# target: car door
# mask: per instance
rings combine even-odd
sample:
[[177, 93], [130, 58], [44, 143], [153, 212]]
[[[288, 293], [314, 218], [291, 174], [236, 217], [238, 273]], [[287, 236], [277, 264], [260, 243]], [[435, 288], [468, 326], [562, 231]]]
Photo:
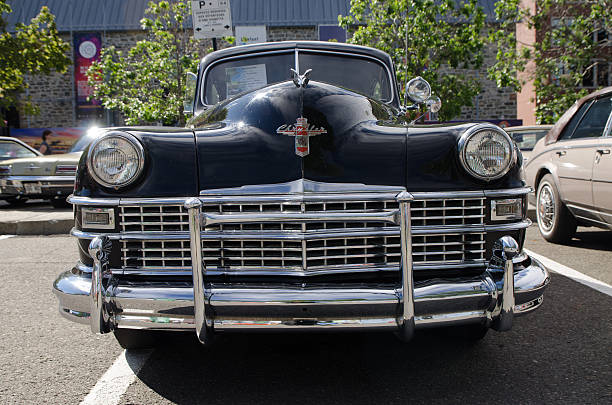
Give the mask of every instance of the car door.
[[606, 120], [601, 123], [594, 119], [599, 117], [601, 104], [597, 104], [597, 100], [585, 103], [571, 119], [553, 150], [551, 159], [557, 168], [557, 172], [561, 196], [566, 205], [577, 215], [598, 220], [598, 216], [593, 210], [592, 177], [594, 157]]
[[599, 145], [596, 150], [595, 158], [593, 168], [593, 197], [595, 209], [599, 211], [601, 221], [612, 227], [612, 98], [608, 97], [609, 107], [611, 111], [609, 115], [604, 136], [600, 138]]

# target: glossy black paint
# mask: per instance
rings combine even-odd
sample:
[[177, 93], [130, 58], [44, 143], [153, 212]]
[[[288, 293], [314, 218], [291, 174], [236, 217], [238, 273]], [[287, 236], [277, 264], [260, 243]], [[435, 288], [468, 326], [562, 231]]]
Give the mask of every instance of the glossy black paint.
[[198, 164], [196, 156], [193, 132], [182, 128], [158, 127], [133, 127], [129, 128], [112, 128], [116, 130], [128, 132], [135, 136], [143, 145], [145, 152], [145, 168], [137, 180], [128, 186], [117, 190], [103, 187], [96, 183], [89, 175], [86, 168], [86, 159], [89, 148], [85, 149], [77, 171], [77, 180], [75, 184], [75, 195], [95, 197], [115, 197], [119, 196], [127, 198], [136, 197], [181, 197], [197, 195], [198, 191]]
[[[159, 127], [116, 128], [133, 134], [142, 142], [146, 155], [146, 165], [139, 179], [127, 187], [118, 190], [101, 187], [90, 178], [85, 167], [86, 150], [77, 174], [76, 195], [103, 197], [175, 197], [196, 196], [202, 190], [288, 182], [302, 178], [321, 182], [403, 186], [409, 191], [444, 191], [513, 188], [525, 185], [520, 177], [520, 161], [501, 179], [489, 183], [473, 178], [461, 166], [458, 155], [458, 141], [462, 134], [474, 124], [423, 126], [408, 125], [394, 104], [384, 104], [348, 90], [323, 83], [312, 81], [300, 89], [291, 80], [239, 95], [208, 109], [201, 106], [198, 113], [188, 124], [191, 129]], [[295, 137], [276, 133], [279, 126], [295, 123], [299, 117], [306, 117], [309, 123], [326, 129], [327, 133], [310, 137], [310, 153], [303, 158], [295, 154]], [[269, 44], [224, 51], [205, 58], [200, 67], [201, 75], [206, 66], [218, 59], [244, 53], [295, 47], [333, 47], [346, 51], [351, 46], [292, 42], [280, 44]], [[355, 52], [369, 53], [388, 64], [391, 60], [379, 51], [356, 46]]]

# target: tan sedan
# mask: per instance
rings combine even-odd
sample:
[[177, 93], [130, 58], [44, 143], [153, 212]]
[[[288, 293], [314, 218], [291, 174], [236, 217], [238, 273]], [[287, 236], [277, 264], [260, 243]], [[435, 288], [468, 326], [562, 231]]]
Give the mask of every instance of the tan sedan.
[[544, 138], [537, 143], [531, 154], [531, 158], [525, 167], [527, 182], [536, 189], [535, 202], [539, 229], [543, 237], [551, 242], [562, 243], [572, 238], [578, 225], [585, 226], [595, 226], [612, 229], [612, 87], [608, 87], [582, 98], [564, 114]]

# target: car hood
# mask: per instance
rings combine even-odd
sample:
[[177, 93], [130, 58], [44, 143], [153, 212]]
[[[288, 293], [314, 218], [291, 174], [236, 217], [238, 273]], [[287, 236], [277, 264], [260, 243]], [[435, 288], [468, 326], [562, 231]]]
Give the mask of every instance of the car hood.
[[[381, 184], [403, 186], [406, 182], [406, 126], [391, 123], [396, 114], [394, 109], [360, 94], [324, 83], [311, 81], [306, 87], [297, 87], [291, 80], [242, 95], [218, 105], [193, 121], [196, 138], [199, 167], [199, 190], [204, 190], [289, 182], [301, 179], [332, 183], [359, 183], [375, 185]], [[300, 127], [308, 136], [299, 136]]]
[[50, 155], [28, 158], [24, 158], [8, 160], [2, 162], [2, 165], [11, 165], [11, 170], [9, 174], [19, 176], [42, 176], [63, 175], [63, 173], [56, 173], [56, 169], [58, 165], [71, 165], [76, 167], [83, 152], [70, 152], [72, 153]]

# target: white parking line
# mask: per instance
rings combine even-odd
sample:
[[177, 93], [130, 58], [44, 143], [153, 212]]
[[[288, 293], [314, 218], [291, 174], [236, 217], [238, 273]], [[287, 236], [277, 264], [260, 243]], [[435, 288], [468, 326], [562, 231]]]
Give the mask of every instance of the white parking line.
[[573, 280], [610, 296], [612, 296], [612, 286], [602, 281], [598, 280], [552, 260], [544, 256], [538, 254], [527, 249], [523, 249], [525, 252], [539, 261], [550, 270], [565, 276]]
[[16, 236], [14, 235], [0, 235], [0, 240], [6, 239]]
[[83, 405], [98, 404], [111, 405], [118, 404], [122, 396], [135, 379], [137, 374], [145, 363], [153, 350], [141, 351], [126, 351], [125, 349], [112, 365], [98, 381], [93, 388], [80, 404]]

